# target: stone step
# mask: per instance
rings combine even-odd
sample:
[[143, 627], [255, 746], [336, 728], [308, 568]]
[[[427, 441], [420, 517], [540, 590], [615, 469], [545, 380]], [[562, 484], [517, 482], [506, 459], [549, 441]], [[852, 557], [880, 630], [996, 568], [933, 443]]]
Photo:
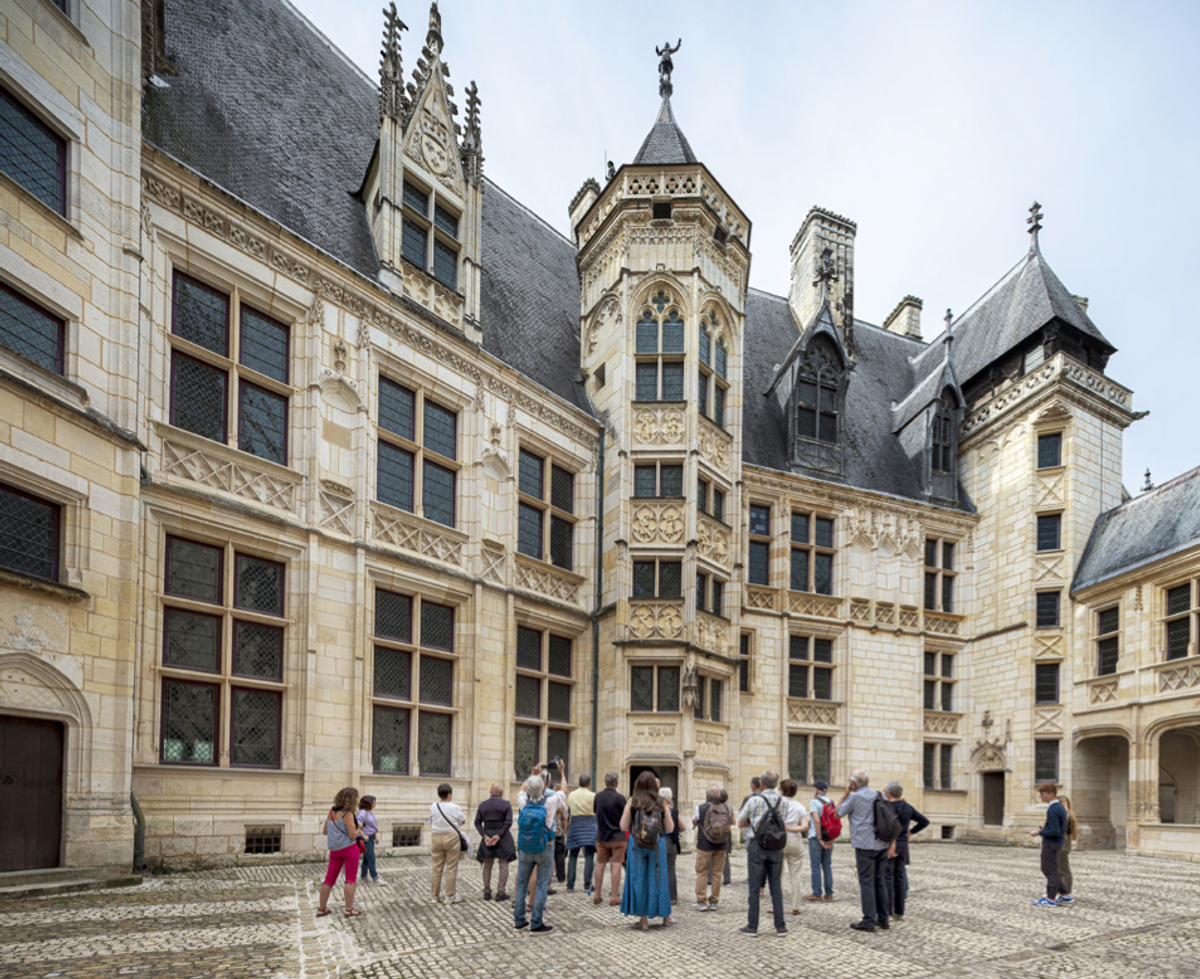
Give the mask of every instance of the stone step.
[[89, 873], [78, 868], [61, 868], [54, 870], [0, 873], [0, 899], [16, 899], [49, 896], [140, 885], [143, 879], [141, 875], [126, 873]]

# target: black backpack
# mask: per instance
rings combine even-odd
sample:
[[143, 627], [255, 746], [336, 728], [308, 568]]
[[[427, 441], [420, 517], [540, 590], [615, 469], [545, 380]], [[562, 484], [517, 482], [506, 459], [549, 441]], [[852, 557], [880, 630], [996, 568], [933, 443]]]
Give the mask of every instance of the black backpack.
[[874, 803], [874, 814], [875, 834], [882, 843], [889, 846], [897, 840], [900, 834], [900, 822], [894, 807], [890, 802], [885, 799], [882, 793], [877, 793]]
[[634, 841], [638, 846], [651, 849], [656, 848], [660, 836], [662, 832], [662, 815], [660, 809], [656, 808], [651, 810], [636, 809], [632, 835]]
[[787, 843], [787, 834], [781, 808], [782, 800], [777, 800], [774, 806], [764, 799], [766, 810], [755, 830], [754, 838], [762, 849], [771, 851], [784, 850]]

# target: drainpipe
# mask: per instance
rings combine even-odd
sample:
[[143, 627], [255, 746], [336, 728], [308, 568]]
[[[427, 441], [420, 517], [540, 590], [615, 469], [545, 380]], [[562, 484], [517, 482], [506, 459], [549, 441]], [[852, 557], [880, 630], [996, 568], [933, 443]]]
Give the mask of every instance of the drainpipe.
[[603, 598], [603, 557], [605, 488], [605, 450], [606, 428], [601, 426], [599, 434], [597, 511], [595, 596], [594, 607], [591, 614], [592, 626], [592, 731], [591, 770], [593, 785], [597, 785], [598, 733], [599, 669], [600, 622], [599, 615]]

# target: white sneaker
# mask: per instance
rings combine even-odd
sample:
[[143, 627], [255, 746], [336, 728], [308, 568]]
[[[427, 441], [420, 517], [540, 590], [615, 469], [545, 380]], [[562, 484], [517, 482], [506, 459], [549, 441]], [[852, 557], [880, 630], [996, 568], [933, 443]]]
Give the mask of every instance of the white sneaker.
[[373, 883], [379, 886], [388, 886], [387, 881], [381, 878], [377, 877], [373, 879]]
[[431, 904], [436, 905], [443, 903], [443, 898], [439, 897], [433, 897], [429, 900]]
[[448, 898], [449, 904], [458, 904], [464, 902], [464, 898], [456, 894]]

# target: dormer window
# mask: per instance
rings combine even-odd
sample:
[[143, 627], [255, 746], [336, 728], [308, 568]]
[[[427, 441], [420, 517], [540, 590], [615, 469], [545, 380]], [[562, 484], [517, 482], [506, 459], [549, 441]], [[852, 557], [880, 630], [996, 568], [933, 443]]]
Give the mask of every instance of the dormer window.
[[797, 388], [797, 431], [800, 436], [834, 444], [838, 443], [838, 387], [836, 375], [822, 371], [817, 377], [800, 378]]
[[431, 193], [406, 180], [403, 186], [402, 250], [404, 258], [451, 289], [457, 289], [457, 271], [459, 251], [459, 215], [432, 198]]
[[934, 473], [949, 475], [955, 473], [956, 452], [954, 442], [954, 406], [949, 398], [944, 397], [938, 401], [933, 420], [931, 449], [932, 457], [932, 468]]

